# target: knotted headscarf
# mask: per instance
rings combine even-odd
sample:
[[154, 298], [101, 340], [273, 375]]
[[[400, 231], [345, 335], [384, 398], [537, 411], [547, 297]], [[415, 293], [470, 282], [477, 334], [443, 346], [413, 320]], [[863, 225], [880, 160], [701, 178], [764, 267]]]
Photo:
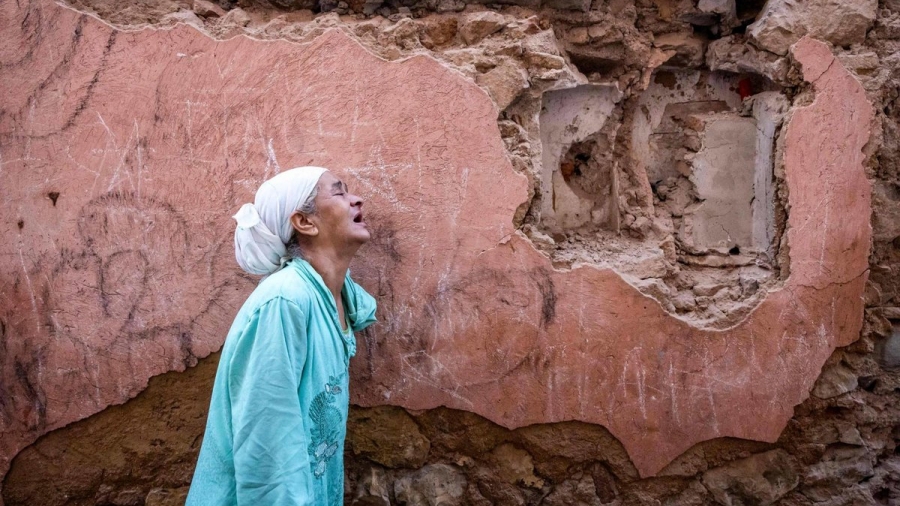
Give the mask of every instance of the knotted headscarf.
[[293, 228], [290, 222], [290, 217], [305, 204], [315, 189], [320, 177], [327, 169], [319, 167], [305, 166], [285, 171], [262, 183], [256, 194], [254, 204], [245, 203], [233, 217], [237, 222], [235, 233], [235, 253], [237, 261], [241, 268], [250, 274], [261, 275], [268, 275], [280, 269], [287, 257], [287, 244], [291, 239]]

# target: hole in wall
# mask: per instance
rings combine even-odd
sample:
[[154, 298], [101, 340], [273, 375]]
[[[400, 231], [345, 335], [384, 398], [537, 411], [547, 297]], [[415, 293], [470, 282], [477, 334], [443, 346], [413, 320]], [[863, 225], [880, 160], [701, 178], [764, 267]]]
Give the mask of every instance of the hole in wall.
[[622, 70], [621, 59], [615, 59], [569, 50], [570, 61], [579, 71], [586, 76], [593, 74], [598, 74], [602, 76], [608, 76], [617, 74]]
[[736, 3], [736, 15], [739, 21], [743, 22], [751, 23], [754, 21], [765, 6], [766, 0], [742, 0], [737, 2]]
[[565, 183], [579, 198], [593, 203], [590, 209], [590, 221], [603, 230], [618, 231], [618, 196], [616, 180], [617, 175], [612, 154], [613, 150], [608, 138], [603, 135], [594, 135], [583, 141], [572, 144], [560, 162], [560, 173]]
[[626, 102], [614, 87], [594, 84], [544, 92], [539, 120], [543, 161], [540, 206], [533, 207], [528, 231], [559, 268], [583, 262], [614, 269], [641, 291], [657, 299], [666, 310], [696, 324], [717, 328], [730, 326], [748, 314], [778, 280], [775, 210], [776, 206], [775, 145], [789, 102], [775, 86], [759, 76], [675, 69], [657, 69], [646, 92]]

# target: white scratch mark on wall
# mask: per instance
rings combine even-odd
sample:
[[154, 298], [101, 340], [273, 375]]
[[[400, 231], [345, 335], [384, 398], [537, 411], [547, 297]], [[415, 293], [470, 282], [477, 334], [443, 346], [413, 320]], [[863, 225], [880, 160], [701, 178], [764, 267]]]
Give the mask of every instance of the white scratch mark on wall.
[[24, 154], [23, 156], [26, 161], [35, 160], [31, 156], [31, 148], [32, 134], [34, 129], [34, 125], [36, 105], [36, 98], [32, 97], [29, 103], [29, 121], [28, 119], [29, 127], [29, 132], [26, 138]]
[[[96, 113], [100, 123], [106, 131], [107, 135], [106, 142], [107, 147], [111, 141], [112, 143], [114, 152], [118, 152], [118, 146], [116, 138], [114, 134], [106, 123], [101, 114], [98, 112]], [[102, 169], [105, 165], [106, 156], [108, 152], [108, 148], [104, 148], [102, 151], [103, 155], [99, 164], [100, 170], [96, 172], [96, 176], [90, 192], [93, 195], [97, 183], [103, 171]]]
[[204, 102], [194, 101], [188, 99], [184, 101], [185, 105], [186, 119], [186, 131], [189, 163], [192, 167], [197, 161], [210, 163], [208, 160], [196, 160], [194, 150], [193, 125], [193, 116], [195, 112], [195, 106], [208, 107], [208, 104]]
[[23, 244], [20, 238], [18, 243], [19, 249], [18, 247], [19, 253], [20, 263], [28, 288], [32, 307], [35, 318], [36, 332], [40, 335], [40, 320], [36, 297], [31, 279], [24, 261], [23, 248]]
[[830, 199], [826, 199], [829, 205], [826, 205], [823, 221], [824, 223], [822, 232], [818, 235], [821, 237], [821, 246], [819, 258], [819, 270], [820, 274], [826, 274], [825, 258], [826, 244], [829, 239], [829, 233], [828, 233], [830, 222]]
[[[452, 376], [452, 369], [447, 368], [432, 355], [427, 354], [423, 349], [412, 353], [404, 354], [401, 358], [401, 362], [404, 366], [402, 375], [405, 376], [405, 373], [410, 373], [414, 380], [420, 383], [428, 385], [450, 395], [450, 396], [466, 405], [468, 409], [474, 408], [474, 404], [468, 399], [458, 394], [461, 383], [458, 379]], [[434, 379], [435, 374], [424, 374], [415, 366], [409, 360], [414, 357], [425, 357], [433, 366], [435, 370], [445, 373], [450, 374], [452, 378], [452, 384], [457, 385], [455, 389], [448, 389], [439, 382]]]
[[136, 117], [133, 121], [134, 129], [136, 136], [135, 145], [136, 143], [137, 171], [137, 183], [136, 194], [139, 200], [141, 196], [143, 161], [142, 147], [140, 140], [140, 132], [138, 123]]
[[372, 146], [368, 163], [361, 167], [345, 167], [346, 171], [355, 177], [369, 194], [374, 194], [391, 204], [396, 212], [406, 212], [412, 209], [400, 200], [394, 187], [393, 181], [403, 172], [411, 168], [411, 164], [389, 164], [385, 162], [381, 154], [381, 145]]
[[712, 389], [708, 387], [705, 388], [707, 395], [710, 408], [710, 412], [712, 420], [712, 427], [715, 434], [718, 435], [720, 432], [718, 421], [717, 413], [714, 399]]
[[269, 138], [266, 147], [267, 156], [266, 167], [266, 175], [265, 179], [269, 178], [270, 171], [274, 169], [274, 174], [277, 174], [281, 172], [280, 164], [279, 166], [273, 144], [273, 138]]
[[675, 386], [674, 366], [670, 361], [668, 369], [668, 380], [670, 403], [670, 407], [673, 417], [678, 425], [681, 423], [680, 415], [679, 411]]
[[[135, 118], [132, 130], [122, 147], [119, 147], [115, 137], [109, 128], [98, 113], [102, 123], [113, 143], [113, 151], [118, 157], [106, 191], [110, 192], [120, 183], [120, 174], [124, 169], [124, 174], [127, 179], [132, 191], [136, 191], [138, 187], [134, 183], [131, 170], [127, 170], [126, 164], [128, 155], [133, 144], [139, 151], [140, 138], [139, 127]], [[140, 154], [138, 150], [138, 157], [140, 160]]]

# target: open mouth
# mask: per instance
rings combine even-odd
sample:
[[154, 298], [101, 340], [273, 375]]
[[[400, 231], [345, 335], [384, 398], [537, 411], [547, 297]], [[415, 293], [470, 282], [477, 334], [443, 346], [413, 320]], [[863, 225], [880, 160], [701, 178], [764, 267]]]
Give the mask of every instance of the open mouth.
[[360, 213], [353, 218], [353, 222], [356, 223], [363, 223], [363, 215]]

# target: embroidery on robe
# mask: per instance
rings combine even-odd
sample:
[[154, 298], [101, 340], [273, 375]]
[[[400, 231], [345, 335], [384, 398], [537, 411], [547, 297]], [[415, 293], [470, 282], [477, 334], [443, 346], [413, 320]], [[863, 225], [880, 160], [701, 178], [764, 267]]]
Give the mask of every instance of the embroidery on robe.
[[342, 392], [341, 385], [347, 373], [343, 373], [338, 376], [330, 376], [324, 390], [315, 396], [310, 405], [309, 416], [313, 423], [311, 430], [311, 442], [308, 449], [309, 454], [314, 460], [314, 474], [316, 478], [320, 478], [325, 474], [328, 462], [335, 454], [339, 445], [340, 429], [343, 423], [341, 412], [334, 406], [335, 396]]

